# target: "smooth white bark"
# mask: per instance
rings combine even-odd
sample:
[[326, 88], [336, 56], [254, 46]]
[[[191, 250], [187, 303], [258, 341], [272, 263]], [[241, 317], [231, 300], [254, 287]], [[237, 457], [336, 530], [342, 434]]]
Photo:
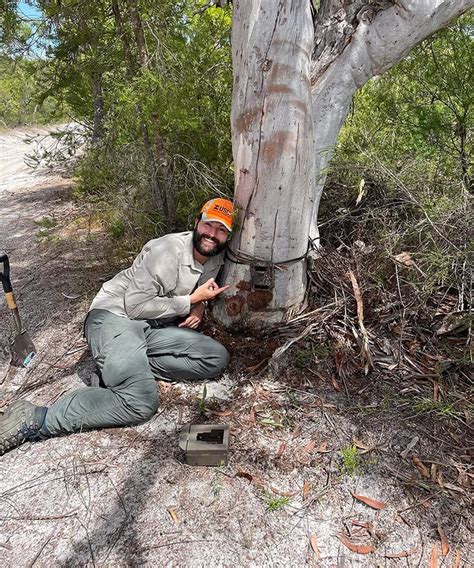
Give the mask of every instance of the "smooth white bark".
[[232, 285], [227, 298], [220, 307], [219, 317], [226, 321], [259, 319], [261, 310], [267, 312], [266, 319], [281, 319], [286, 309], [302, 301], [305, 291], [305, 260], [293, 261], [306, 254], [314, 191], [310, 191], [314, 178], [313, 124], [312, 118], [310, 77], [313, 30], [309, 1], [305, 0], [281, 1], [271, 0], [247, 1], [234, 1], [232, 45], [234, 79], [232, 117], [233, 149], [235, 173], [235, 199], [240, 209], [238, 220], [240, 230], [233, 239], [230, 247], [238, 256], [248, 258], [251, 264], [286, 263], [275, 270], [275, 283], [269, 290], [254, 289], [249, 264], [226, 262], [225, 281]]

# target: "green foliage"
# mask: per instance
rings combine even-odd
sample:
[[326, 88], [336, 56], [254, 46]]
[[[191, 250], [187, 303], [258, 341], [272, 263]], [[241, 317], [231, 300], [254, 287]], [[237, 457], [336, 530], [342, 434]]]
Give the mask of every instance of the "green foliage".
[[284, 409], [278, 409], [268, 408], [259, 413], [259, 423], [272, 428], [282, 428], [289, 423], [286, 417]]
[[121, 220], [115, 220], [108, 226], [108, 230], [112, 237], [116, 239], [123, 237], [125, 233], [126, 227], [125, 223]]
[[53, 242], [58, 240], [58, 237], [54, 234], [54, 230], [57, 226], [57, 222], [56, 218], [52, 217], [45, 217], [40, 220], [35, 221], [35, 223], [39, 228], [36, 234], [36, 238], [37, 242]]
[[[421, 44], [403, 61], [388, 73], [369, 82], [355, 97], [353, 109], [341, 133], [320, 209], [320, 217], [323, 235], [337, 247], [341, 242], [358, 244], [356, 250], [360, 272], [368, 275], [365, 289], [394, 290], [399, 298], [416, 296], [417, 304], [433, 302], [438, 291], [459, 290], [459, 310], [468, 306], [469, 274], [469, 257], [472, 252], [470, 229], [474, 221], [469, 201], [472, 190], [472, 137], [474, 122], [474, 99], [472, 87], [473, 15], [468, 13], [446, 29], [439, 32]], [[405, 263], [396, 259], [402, 254], [408, 255]]]
[[214, 470], [214, 474], [211, 482], [213, 495], [217, 498], [219, 497], [224, 487], [223, 480], [224, 475], [223, 470], [225, 466], [225, 462], [221, 461]]
[[304, 368], [308, 367], [312, 363], [314, 359], [312, 351], [309, 349], [298, 349], [293, 351], [293, 360], [296, 367], [300, 368]]
[[14, 59], [4, 55], [0, 55], [0, 126], [8, 127], [26, 124], [44, 124], [59, 120], [63, 115], [63, 110], [59, 101], [53, 96], [44, 96], [38, 86], [38, 82], [44, 68], [44, 63], [40, 61], [21, 58]]
[[462, 412], [457, 409], [456, 408], [453, 403], [445, 400], [435, 400], [425, 397], [417, 397], [414, 401], [415, 410], [417, 414], [434, 414], [439, 418], [460, 418], [463, 416]]
[[340, 473], [351, 476], [356, 475], [360, 470], [361, 465], [360, 461], [360, 457], [358, 453], [357, 448], [354, 444], [341, 448], [340, 453]]
[[311, 348], [300, 348], [292, 350], [292, 358], [294, 365], [298, 368], [303, 369], [313, 365], [314, 363], [325, 359], [330, 356], [331, 352], [330, 348], [326, 345], [312, 345]]
[[[229, 119], [232, 81], [230, 49], [230, 11], [213, 8], [201, 11], [203, 3], [197, 0], [155, 2], [144, 0], [133, 3], [118, 0], [111, 11], [109, 2], [101, 1], [86, 5], [71, 0], [61, 1], [41, 1], [50, 40], [48, 52], [49, 61], [42, 78], [43, 93], [59, 93], [74, 117], [87, 127], [91, 142], [76, 172], [81, 198], [90, 200], [108, 216], [125, 218], [125, 234], [132, 243], [160, 234], [169, 228], [184, 229], [190, 228], [199, 205], [215, 193], [232, 194], [231, 149]], [[169, 221], [169, 210], [161, 210], [164, 192], [166, 200], [174, 203], [177, 219]]]
[[281, 509], [286, 506], [290, 503], [290, 498], [286, 496], [278, 496], [265, 492], [263, 498], [266, 504], [268, 512], [275, 512]]
[[57, 226], [57, 221], [55, 217], [45, 217], [40, 220], [34, 221], [35, 224], [41, 228], [48, 229], [49, 229], [53, 228]]
[[474, 119], [473, 68], [474, 40], [472, 34], [474, 16], [468, 13], [446, 29], [442, 30], [421, 44], [405, 59], [389, 72], [371, 81], [355, 96], [354, 111], [340, 137], [340, 147], [346, 152], [363, 151], [370, 147], [383, 148], [384, 163], [397, 171], [408, 161], [416, 159], [423, 170], [425, 180], [435, 189], [448, 178], [461, 179], [471, 188], [472, 168], [469, 158], [472, 153]]
[[10, 0], [0, 0], [0, 52], [6, 52], [13, 45], [18, 42], [18, 37], [21, 37], [20, 33], [21, 22], [17, 10], [17, 2]]

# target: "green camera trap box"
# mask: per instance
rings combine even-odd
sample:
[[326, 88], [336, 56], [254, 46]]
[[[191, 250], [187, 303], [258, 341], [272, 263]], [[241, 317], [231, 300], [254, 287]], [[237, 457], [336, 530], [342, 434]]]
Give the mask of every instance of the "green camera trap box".
[[185, 453], [185, 462], [189, 465], [218, 466], [223, 465], [227, 465], [228, 461], [229, 435], [229, 425], [219, 424], [186, 424], [181, 429], [179, 446]]

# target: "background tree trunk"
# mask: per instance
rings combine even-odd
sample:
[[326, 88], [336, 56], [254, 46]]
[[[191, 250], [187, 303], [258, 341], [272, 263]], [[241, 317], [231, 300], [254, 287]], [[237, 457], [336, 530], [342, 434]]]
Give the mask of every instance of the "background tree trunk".
[[97, 71], [92, 74], [93, 99], [94, 115], [92, 139], [91, 143], [95, 146], [100, 143], [102, 139], [103, 129], [104, 107], [104, 103], [102, 83], [102, 73]]
[[[154, 128], [151, 128], [150, 122], [146, 117], [141, 103], [137, 103], [137, 112], [140, 118], [142, 135], [146, 158], [146, 162], [150, 187], [157, 207], [162, 214], [168, 231], [174, 231], [176, 227], [176, 199], [170, 179], [169, 162], [164, 142], [158, 131], [158, 116], [151, 117], [154, 123]], [[120, 37], [127, 61], [128, 75], [133, 79], [140, 71], [145, 72], [150, 72], [150, 60], [147, 48], [142, 20], [137, 3], [126, 0], [127, 13], [131, 24], [135, 41], [133, 52], [124, 20], [122, 16], [118, 0], [113, 0], [112, 7], [117, 33]]]

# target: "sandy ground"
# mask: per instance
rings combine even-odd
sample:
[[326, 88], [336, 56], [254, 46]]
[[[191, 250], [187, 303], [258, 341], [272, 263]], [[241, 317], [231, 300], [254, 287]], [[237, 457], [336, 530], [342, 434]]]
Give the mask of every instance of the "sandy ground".
[[[434, 446], [442, 455], [445, 446], [436, 440], [436, 431], [422, 431], [414, 422], [377, 414], [380, 399], [364, 400], [364, 410], [354, 414], [357, 397], [348, 404], [343, 395], [311, 375], [303, 376], [296, 387], [287, 373], [254, 375], [232, 369], [227, 376], [209, 386], [204, 417], [196, 400], [204, 385], [159, 385], [162, 404], [154, 419], [139, 427], [87, 432], [26, 445], [0, 458], [0, 566], [324, 566], [468, 566], [473, 554], [469, 544], [469, 519], [462, 488], [448, 492], [428, 487], [413, 464], [399, 456], [414, 436], [418, 436], [417, 451], [422, 457], [433, 453]], [[90, 211], [74, 202], [71, 193], [72, 182], [44, 170], [32, 172], [22, 162], [30, 147], [23, 143], [24, 129], [0, 134], [0, 246], [10, 254], [13, 280], [21, 315], [39, 351], [34, 364], [26, 370], [8, 369], [9, 314], [1, 302], [0, 404], [4, 410], [9, 401], [21, 397], [46, 406], [62, 394], [90, 383], [94, 370], [82, 338], [81, 325], [92, 296], [111, 273], [104, 256], [106, 238], [99, 229], [90, 226]], [[178, 448], [179, 426], [188, 420], [230, 422], [232, 429], [229, 466], [216, 468], [185, 466]], [[343, 451], [355, 442], [359, 446], [355, 471], [350, 471]], [[385, 508], [375, 509], [352, 497], [352, 492], [383, 502]], [[439, 530], [446, 534], [450, 549], [445, 557]]]

